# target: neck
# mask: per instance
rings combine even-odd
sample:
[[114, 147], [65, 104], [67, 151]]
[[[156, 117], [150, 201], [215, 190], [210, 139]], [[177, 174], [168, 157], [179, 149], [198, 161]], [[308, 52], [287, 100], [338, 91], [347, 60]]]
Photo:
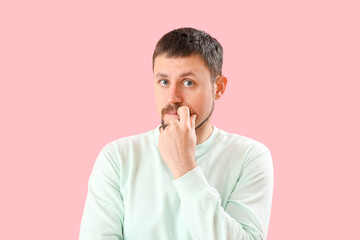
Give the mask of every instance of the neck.
[[209, 138], [213, 131], [213, 127], [211, 125], [209, 121], [208, 121], [205, 123], [199, 128], [196, 131], [197, 140], [196, 145], [200, 144], [204, 142]]

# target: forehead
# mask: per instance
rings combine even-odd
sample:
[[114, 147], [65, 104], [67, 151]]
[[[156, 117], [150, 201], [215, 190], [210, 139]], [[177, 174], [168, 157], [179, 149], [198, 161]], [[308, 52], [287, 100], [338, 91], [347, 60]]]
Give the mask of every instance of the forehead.
[[205, 62], [201, 57], [197, 55], [193, 55], [188, 57], [172, 57], [168, 58], [165, 54], [163, 54], [156, 57], [154, 61], [154, 76], [165, 74], [180, 75], [186, 72], [193, 72], [204, 77], [210, 76], [210, 71], [207, 66]]

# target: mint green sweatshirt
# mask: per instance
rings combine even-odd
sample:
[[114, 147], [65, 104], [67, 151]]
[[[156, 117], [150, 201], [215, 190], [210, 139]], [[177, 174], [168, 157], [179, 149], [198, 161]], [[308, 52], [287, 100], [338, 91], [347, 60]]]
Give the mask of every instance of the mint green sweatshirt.
[[271, 153], [267, 147], [259, 142], [244, 136], [228, 133], [213, 126], [213, 131], [210, 137], [203, 143], [196, 145], [195, 159], [198, 166], [179, 178], [175, 180], [170, 170], [162, 159], [158, 150], [159, 127], [145, 133], [118, 139], [108, 143], [101, 150], [96, 160], [88, 182], [88, 191], [80, 228], [80, 240], [113, 240], [117, 239], [134, 240], [201, 240], [266, 239], [269, 224], [273, 189], [273, 167]]

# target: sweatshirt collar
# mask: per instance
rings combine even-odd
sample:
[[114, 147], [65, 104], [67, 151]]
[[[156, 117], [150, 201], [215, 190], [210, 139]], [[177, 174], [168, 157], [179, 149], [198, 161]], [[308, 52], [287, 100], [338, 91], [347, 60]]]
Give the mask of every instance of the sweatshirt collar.
[[[205, 141], [200, 144], [196, 145], [195, 150], [195, 158], [197, 158], [208, 151], [214, 144], [216, 140], [219, 135], [219, 130], [216, 126], [212, 126], [213, 128], [213, 130], [210, 136]], [[160, 129], [161, 124], [159, 124], [154, 130], [153, 128], [154, 138], [156, 146], [158, 146], [158, 141], [160, 133], [159, 127]]]

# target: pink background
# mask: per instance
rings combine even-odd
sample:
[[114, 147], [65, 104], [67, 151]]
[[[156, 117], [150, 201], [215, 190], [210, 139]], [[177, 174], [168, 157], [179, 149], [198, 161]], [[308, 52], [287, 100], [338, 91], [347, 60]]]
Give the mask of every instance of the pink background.
[[224, 61], [223, 72], [228, 78], [228, 86], [223, 97], [216, 103], [212, 123], [221, 129], [253, 138], [267, 145], [272, 150], [275, 178], [273, 203], [268, 240], [287, 239], [355, 239], [358, 234], [360, 208], [359, 185], [359, 140], [360, 22], [358, 1], [222, 1], [131, 1], [19, 1], [1, 0], [0, 5], [0, 192], [0, 239], [78, 239], [79, 227], [86, 195], [88, 178], [97, 154], [106, 143], [119, 138], [144, 132], [156, 127], [159, 123], [153, 96], [151, 57], [157, 40], [165, 33], [175, 28], [189, 26], [204, 30], [219, 40], [224, 48]]

